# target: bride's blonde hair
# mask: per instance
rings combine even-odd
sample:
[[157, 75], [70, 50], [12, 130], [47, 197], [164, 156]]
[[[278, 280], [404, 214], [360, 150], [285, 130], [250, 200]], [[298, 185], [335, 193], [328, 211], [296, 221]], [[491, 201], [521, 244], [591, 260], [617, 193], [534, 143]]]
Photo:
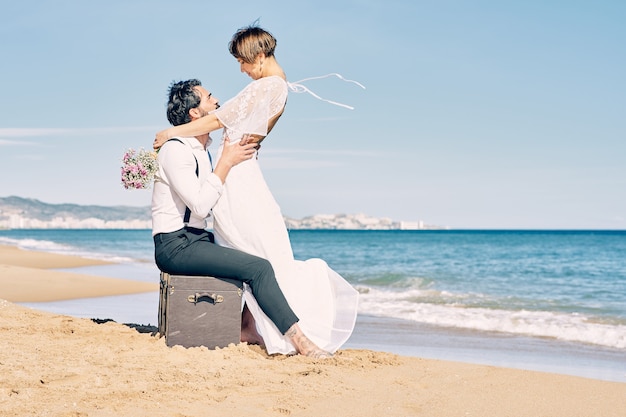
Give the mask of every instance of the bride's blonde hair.
[[273, 57], [277, 42], [273, 35], [267, 31], [257, 26], [248, 26], [238, 30], [233, 36], [229, 44], [229, 51], [236, 59], [240, 59], [247, 63], [252, 64], [259, 54], [263, 53], [267, 57]]

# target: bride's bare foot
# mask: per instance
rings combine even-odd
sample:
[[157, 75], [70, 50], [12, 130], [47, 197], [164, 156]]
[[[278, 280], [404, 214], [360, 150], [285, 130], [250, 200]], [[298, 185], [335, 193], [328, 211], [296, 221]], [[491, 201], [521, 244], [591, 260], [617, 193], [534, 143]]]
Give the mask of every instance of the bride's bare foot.
[[296, 323], [284, 334], [291, 339], [298, 353], [304, 356], [319, 359], [324, 359], [333, 357], [332, 353], [326, 351], [320, 348], [307, 337], [302, 331], [297, 323]]
[[313, 358], [318, 359], [325, 359], [332, 358], [333, 354], [327, 351], [318, 348], [318, 350], [310, 353], [305, 356]]

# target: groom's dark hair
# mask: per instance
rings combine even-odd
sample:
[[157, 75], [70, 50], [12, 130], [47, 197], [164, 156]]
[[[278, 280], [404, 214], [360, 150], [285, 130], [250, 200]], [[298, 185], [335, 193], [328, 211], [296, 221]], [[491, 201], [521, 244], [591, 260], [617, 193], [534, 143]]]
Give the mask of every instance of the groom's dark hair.
[[184, 81], [174, 82], [170, 83], [169, 92], [169, 97], [167, 107], [167, 118], [170, 123], [175, 126], [187, 123], [191, 121], [189, 111], [199, 106], [201, 101], [200, 95], [195, 91], [195, 87], [202, 85], [200, 81], [196, 79], [192, 79]]

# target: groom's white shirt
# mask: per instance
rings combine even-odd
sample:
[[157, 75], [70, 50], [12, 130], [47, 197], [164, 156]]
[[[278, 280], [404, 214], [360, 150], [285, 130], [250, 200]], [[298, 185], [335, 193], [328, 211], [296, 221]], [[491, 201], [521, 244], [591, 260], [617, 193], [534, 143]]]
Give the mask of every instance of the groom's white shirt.
[[[159, 167], [154, 182], [152, 198], [152, 234], [167, 233], [181, 229], [184, 225], [184, 215], [187, 206], [191, 210], [191, 214], [188, 226], [200, 229], [204, 229], [207, 225], [206, 220], [211, 214], [211, 210], [223, 192], [223, 185], [219, 177], [212, 172], [211, 163], [206, 148], [194, 137], [179, 137], [180, 142], [173, 140], [168, 141], [160, 149], [157, 159]], [[196, 177], [196, 160], [198, 168], [198, 174]]]

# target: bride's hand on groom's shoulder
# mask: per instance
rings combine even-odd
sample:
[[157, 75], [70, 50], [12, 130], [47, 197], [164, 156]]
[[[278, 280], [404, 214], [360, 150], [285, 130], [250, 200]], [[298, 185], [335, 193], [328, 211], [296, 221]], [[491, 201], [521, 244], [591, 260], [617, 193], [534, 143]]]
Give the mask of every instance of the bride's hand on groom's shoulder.
[[155, 150], [160, 148], [166, 141], [170, 139], [168, 132], [169, 129], [166, 129], [159, 132], [155, 135], [155, 139], [153, 143], [153, 147]]

